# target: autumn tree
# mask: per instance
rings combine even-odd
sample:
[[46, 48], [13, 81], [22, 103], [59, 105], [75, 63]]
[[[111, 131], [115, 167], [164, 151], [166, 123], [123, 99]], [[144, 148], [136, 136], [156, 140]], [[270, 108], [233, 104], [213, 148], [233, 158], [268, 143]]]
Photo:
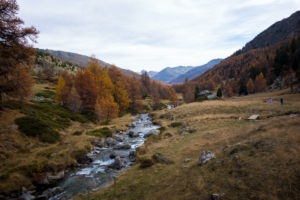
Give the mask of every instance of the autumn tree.
[[248, 82], [247, 83], [247, 87], [248, 93], [253, 94], [255, 92], [254, 83], [252, 79], [253, 78], [249, 78]]
[[35, 50], [29, 42], [35, 43], [37, 38], [38, 32], [35, 27], [21, 27], [25, 22], [18, 17], [17, 16], [19, 8], [15, 0], [1, 0], [0, 3], [0, 109], [2, 109], [2, 101], [4, 95], [16, 98], [23, 98], [27, 96], [31, 93], [31, 89], [34, 83], [30, 75], [32, 63], [34, 62], [33, 57], [35, 54]]
[[254, 82], [254, 87], [256, 92], [260, 92], [264, 91], [267, 87], [266, 81], [262, 73], [260, 73], [259, 76], [257, 76]]
[[142, 106], [140, 101], [142, 97], [141, 97], [139, 85], [140, 85], [140, 81], [133, 77], [130, 77], [128, 80], [128, 93], [130, 101], [130, 108], [134, 111], [136, 112], [142, 109], [141, 106]]
[[230, 84], [226, 84], [224, 90], [224, 95], [228, 97], [232, 97], [234, 93], [233, 92], [231, 87]]
[[178, 98], [175, 90], [173, 89], [175, 88], [170, 87], [169, 90], [169, 101], [170, 101], [172, 105], [176, 106], [177, 102], [177, 98]]
[[67, 103], [67, 107], [72, 111], [75, 112], [79, 112], [79, 111], [81, 107], [81, 102], [80, 97], [76, 90], [74, 86], [71, 89], [70, 93], [68, 97]]
[[183, 98], [186, 103], [190, 103], [194, 101], [194, 89], [192, 85], [187, 85], [186, 87], [186, 91], [183, 97]]
[[142, 94], [143, 96], [144, 97], [150, 94], [151, 88], [151, 81], [149, 76], [145, 70], [141, 75], [141, 78], [140, 79], [143, 86]]
[[113, 119], [117, 118], [118, 116], [119, 111], [119, 107], [117, 103], [115, 103], [112, 96], [109, 96], [105, 98], [101, 98], [97, 100], [97, 103], [95, 107], [95, 110], [98, 117], [99, 121], [103, 121], [107, 124]]
[[65, 81], [62, 75], [60, 75], [58, 79], [58, 84], [57, 82], [56, 90], [55, 99], [60, 102], [62, 102], [62, 98], [63, 88], [65, 85]]
[[126, 84], [125, 79], [121, 71], [115, 66], [110, 66], [112, 67], [108, 68], [108, 73], [110, 77], [113, 84], [112, 94], [116, 103], [119, 105], [120, 112], [125, 112], [129, 105], [129, 99], [128, 94], [126, 88]]
[[108, 73], [107, 69], [99, 64], [97, 59], [95, 57], [91, 57], [91, 58], [86, 69], [88, 71], [89, 71], [92, 76], [92, 79], [96, 88], [97, 95], [101, 98], [105, 98], [112, 95], [113, 87], [114, 87], [112, 82], [108, 74]]
[[75, 88], [80, 97], [81, 103], [81, 108], [82, 112], [86, 113], [90, 112], [94, 110], [97, 98], [97, 92], [95, 83], [93, 80], [93, 76], [90, 71], [86, 70], [84, 72], [80, 71], [78, 71], [75, 77]]

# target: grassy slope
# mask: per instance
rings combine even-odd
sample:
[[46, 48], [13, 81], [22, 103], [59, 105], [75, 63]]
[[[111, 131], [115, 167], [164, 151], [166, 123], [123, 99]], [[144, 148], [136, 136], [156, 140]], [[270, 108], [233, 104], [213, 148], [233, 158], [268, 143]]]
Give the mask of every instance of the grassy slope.
[[[166, 127], [166, 131], [160, 136], [160, 140], [151, 137], [138, 152], [139, 159], [146, 158], [151, 158], [153, 154], [160, 153], [167, 158], [173, 160], [175, 164], [156, 164], [149, 168], [139, 169], [139, 163], [117, 178], [116, 183], [110, 187], [87, 196], [79, 195], [77, 199], [208, 199], [212, 193], [225, 193], [224, 199], [299, 199], [300, 189], [300, 129], [299, 116], [293, 117], [284, 114], [290, 111], [300, 111], [300, 94], [287, 94], [287, 89], [270, 93], [262, 93], [257, 95], [227, 99], [223, 101], [206, 101], [202, 103], [194, 103], [181, 106], [174, 109], [155, 112], [157, 121]], [[203, 166], [198, 166], [198, 158], [204, 150], [210, 150], [216, 154], [216, 158]], [[189, 134], [182, 127], [174, 128], [167, 127], [174, 121], [182, 122], [187, 125], [186, 130], [193, 130], [197, 132]], [[250, 109], [261, 116], [261, 120], [253, 121], [246, 120], [250, 115]], [[284, 107], [279, 104], [279, 97], [284, 97]], [[273, 97], [274, 101], [272, 106], [268, 104], [269, 97]], [[163, 135], [168, 132], [173, 133], [173, 138]], [[227, 145], [233, 145], [225, 151], [220, 151]], [[191, 162], [184, 162], [186, 158], [191, 158]], [[180, 131], [185, 133], [180, 135]]]
[[[61, 140], [55, 144], [49, 144], [41, 142], [36, 138], [32, 137], [29, 137], [17, 130], [10, 128], [11, 125], [15, 124], [14, 120], [19, 117], [25, 116], [18, 110], [13, 110], [6, 108], [5, 111], [0, 111], [0, 193], [8, 193], [13, 190], [19, 190], [20, 186], [30, 186], [32, 178], [38, 175], [39, 170], [46, 164], [49, 166], [61, 166], [66, 167], [74, 164], [75, 162], [73, 155], [74, 151], [88, 149], [92, 148], [91, 141], [98, 138], [84, 134], [88, 131], [103, 127], [92, 123], [89, 123], [90, 128], [82, 126], [80, 122], [71, 121], [71, 125], [61, 131], [61, 129], [57, 130], [60, 134]], [[112, 121], [108, 127], [114, 130], [126, 130], [126, 124], [130, 123], [133, 119], [129, 114], [123, 117]], [[33, 87], [34, 94], [47, 90], [55, 88], [55, 84], [47, 83], [37, 84]], [[76, 131], [80, 131], [84, 133], [80, 135], [72, 135]], [[25, 108], [25, 113], [29, 112], [29, 108]], [[31, 108], [36, 113], [35, 116], [40, 113]], [[56, 108], [54, 106], [49, 108]], [[36, 105], [31, 103], [29, 104]]]

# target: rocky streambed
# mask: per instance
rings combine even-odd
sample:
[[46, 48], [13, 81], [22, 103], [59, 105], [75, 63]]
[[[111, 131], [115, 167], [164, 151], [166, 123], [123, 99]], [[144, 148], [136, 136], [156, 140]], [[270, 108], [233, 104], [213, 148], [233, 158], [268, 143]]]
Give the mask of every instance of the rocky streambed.
[[31, 192], [25, 190], [22, 195], [29, 197], [24, 199], [46, 199], [55, 200], [68, 199], [79, 193], [87, 194], [88, 193], [108, 186], [113, 182], [114, 178], [134, 164], [136, 160], [135, 153], [136, 148], [142, 145], [147, 137], [153, 134], [159, 134], [158, 130], [159, 126], [153, 125], [148, 114], [141, 114], [136, 117], [136, 121], [132, 123], [126, 132], [122, 132], [114, 133], [111, 138], [97, 140], [93, 142], [94, 148], [91, 152], [77, 159], [78, 166], [74, 168], [66, 170], [62, 170], [56, 177], [49, 176], [45, 179], [50, 180], [53, 178], [61, 179], [55, 183], [52, 188], [49, 188], [38, 195], [31, 194]]

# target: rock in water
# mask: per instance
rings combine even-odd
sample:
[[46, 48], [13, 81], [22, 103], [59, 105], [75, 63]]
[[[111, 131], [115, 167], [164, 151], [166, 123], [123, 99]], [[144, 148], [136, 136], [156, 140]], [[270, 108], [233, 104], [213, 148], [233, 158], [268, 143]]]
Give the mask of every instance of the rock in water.
[[203, 151], [199, 159], [198, 164], [199, 165], [203, 165], [210, 160], [216, 158], [214, 154], [215, 153], [213, 153], [210, 151]]

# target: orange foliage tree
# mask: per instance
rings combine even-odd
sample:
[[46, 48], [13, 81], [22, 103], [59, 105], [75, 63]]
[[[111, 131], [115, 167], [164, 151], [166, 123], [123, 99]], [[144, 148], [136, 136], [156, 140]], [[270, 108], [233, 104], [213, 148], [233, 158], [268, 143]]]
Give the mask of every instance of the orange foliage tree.
[[35, 38], [36, 39], [38, 32], [34, 27], [29, 27], [23, 28], [24, 21], [20, 19], [17, 15], [19, 8], [15, 0], [11, 0], [7, 1], [0, 1], [0, 38], [1, 36], [0, 45], [0, 109], [2, 109], [2, 101], [4, 95], [22, 99], [27, 96], [31, 93], [31, 89], [34, 83], [30, 75], [31, 69], [32, 64], [33, 66], [33, 56], [35, 55], [35, 51], [31, 44], [29, 44], [29, 41], [36, 42]]
[[125, 112], [129, 105], [129, 99], [128, 94], [126, 88], [126, 84], [127, 84], [123, 75], [121, 71], [115, 66], [110, 66], [112, 67], [108, 68], [108, 73], [112, 81], [113, 85], [112, 95], [113, 95], [115, 101], [119, 106], [120, 112]]
[[254, 82], [254, 87], [256, 92], [260, 92], [264, 91], [267, 87], [266, 81], [263, 75], [263, 73], [260, 73], [259, 76], [257, 76]]
[[109, 96], [105, 98], [98, 99], [97, 102], [95, 109], [97, 115], [99, 120], [102, 121], [103, 121], [107, 124], [113, 119], [118, 117], [119, 109], [119, 107], [117, 103], [115, 103], [112, 96]]
[[81, 108], [82, 112], [89, 112], [94, 110], [96, 101], [97, 99], [97, 92], [95, 82], [93, 81], [93, 77], [90, 71], [86, 70], [84, 72], [80, 71], [78, 71], [75, 77], [75, 86], [76, 90], [80, 97], [81, 103]]
[[255, 92], [254, 83], [252, 79], [253, 78], [249, 78], [248, 82], [247, 83], [247, 89], [249, 94], [253, 94]]
[[170, 101], [172, 105], [176, 106], [177, 102], [177, 95], [174, 89], [175, 88], [170, 87], [169, 90], [169, 101]]

